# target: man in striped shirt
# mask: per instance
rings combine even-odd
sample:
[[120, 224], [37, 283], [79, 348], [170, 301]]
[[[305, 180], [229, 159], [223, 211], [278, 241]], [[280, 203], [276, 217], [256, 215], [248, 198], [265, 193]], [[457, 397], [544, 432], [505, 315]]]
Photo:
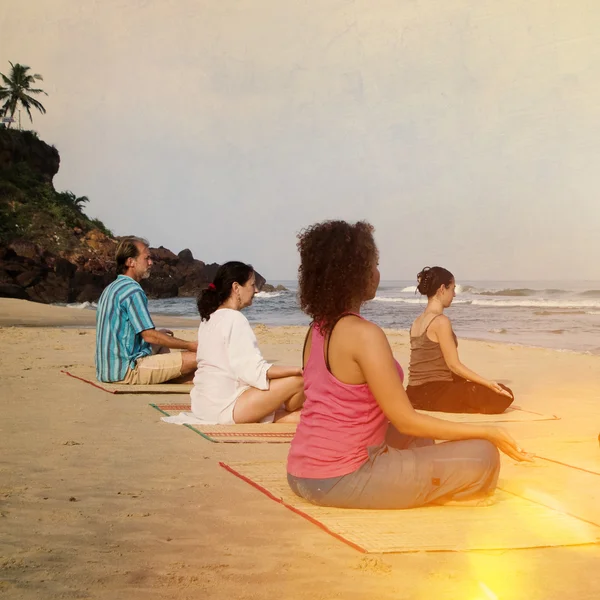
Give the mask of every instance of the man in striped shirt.
[[[152, 264], [148, 242], [142, 238], [128, 237], [119, 242], [116, 253], [118, 278], [104, 290], [98, 302], [96, 321], [96, 373], [98, 381], [145, 385], [162, 383], [195, 371], [197, 342], [191, 342], [173, 337], [172, 331], [156, 330], [148, 309], [147, 297], [139, 282], [149, 277]], [[173, 348], [184, 352], [171, 352]]]

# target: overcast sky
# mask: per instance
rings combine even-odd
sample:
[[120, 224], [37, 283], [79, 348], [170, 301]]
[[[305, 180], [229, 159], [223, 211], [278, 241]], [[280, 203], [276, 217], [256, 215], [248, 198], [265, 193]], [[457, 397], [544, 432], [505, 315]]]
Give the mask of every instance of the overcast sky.
[[297, 268], [296, 233], [303, 227], [324, 218], [367, 219], [375, 225], [383, 279], [411, 279], [423, 265], [442, 264], [460, 279], [600, 279], [600, 42], [600, 3], [596, 1], [499, 0], [369, 0], [343, 1], [321, 0], [39, 0], [5, 5], [0, 15], [0, 72], [8, 73], [9, 60], [27, 65], [44, 76], [46, 116], [35, 114], [33, 128], [61, 152], [61, 168], [54, 186], [91, 198], [86, 210], [119, 235], [134, 233], [177, 252], [186, 247], [206, 263], [237, 259], [250, 262], [269, 279], [294, 278]]

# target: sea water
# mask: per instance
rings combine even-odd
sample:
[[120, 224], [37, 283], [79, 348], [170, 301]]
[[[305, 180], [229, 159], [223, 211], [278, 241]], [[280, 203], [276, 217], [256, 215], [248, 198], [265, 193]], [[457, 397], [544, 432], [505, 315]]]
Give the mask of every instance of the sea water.
[[[600, 282], [594, 281], [558, 282], [554, 281], [459, 281], [456, 290], [456, 297], [446, 314], [451, 318], [455, 332], [460, 337], [600, 354]], [[363, 315], [384, 328], [407, 330], [426, 305], [426, 299], [416, 292], [415, 283], [408, 281], [381, 281], [375, 298], [364, 305]], [[271, 325], [308, 325], [310, 319], [301, 312], [297, 303], [297, 281], [269, 281], [274, 285], [283, 284], [288, 291], [260, 292], [255, 296], [253, 304], [244, 311], [250, 322]], [[171, 298], [148, 301], [152, 313], [189, 317], [198, 317], [195, 298]]]

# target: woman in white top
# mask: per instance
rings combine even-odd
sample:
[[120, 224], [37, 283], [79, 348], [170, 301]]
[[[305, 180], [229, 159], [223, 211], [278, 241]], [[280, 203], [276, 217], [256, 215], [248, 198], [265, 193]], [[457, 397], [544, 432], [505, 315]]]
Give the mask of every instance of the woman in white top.
[[299, 411], [304, 401], [302, 369], [298, 367], [273, 366], [265, 361], [259, 349], [255, 335], [247, 319], [240, 311], [251, 304], [256, 291], [254, 267], [235, 261], [223, 264], [218, 270], [213, 281], [199, 296], [198, 305], [201, 321], [198, 331], [197, 365], [191, 397], [192, 412], [196, 417], [209, 424], [225, 424], [282, 421], [299, 422]]

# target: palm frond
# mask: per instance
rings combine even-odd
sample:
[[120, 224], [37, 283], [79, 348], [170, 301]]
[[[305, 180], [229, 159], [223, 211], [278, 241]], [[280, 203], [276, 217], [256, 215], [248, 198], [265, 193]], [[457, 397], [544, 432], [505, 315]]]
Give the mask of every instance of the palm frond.
[[28, 93], [31, 94], [31, 93], [36, 94], [41, 93], [45, 95], [48, 95], [44, 90], [40, 89], [27, 89]]
[[[46, 110], [44, 106], [37, 100], [27, 95], [23, 95], [26, 102], [44, 114], [46, 113]], [[22, 101], [23, 103], [23, 98]]]

